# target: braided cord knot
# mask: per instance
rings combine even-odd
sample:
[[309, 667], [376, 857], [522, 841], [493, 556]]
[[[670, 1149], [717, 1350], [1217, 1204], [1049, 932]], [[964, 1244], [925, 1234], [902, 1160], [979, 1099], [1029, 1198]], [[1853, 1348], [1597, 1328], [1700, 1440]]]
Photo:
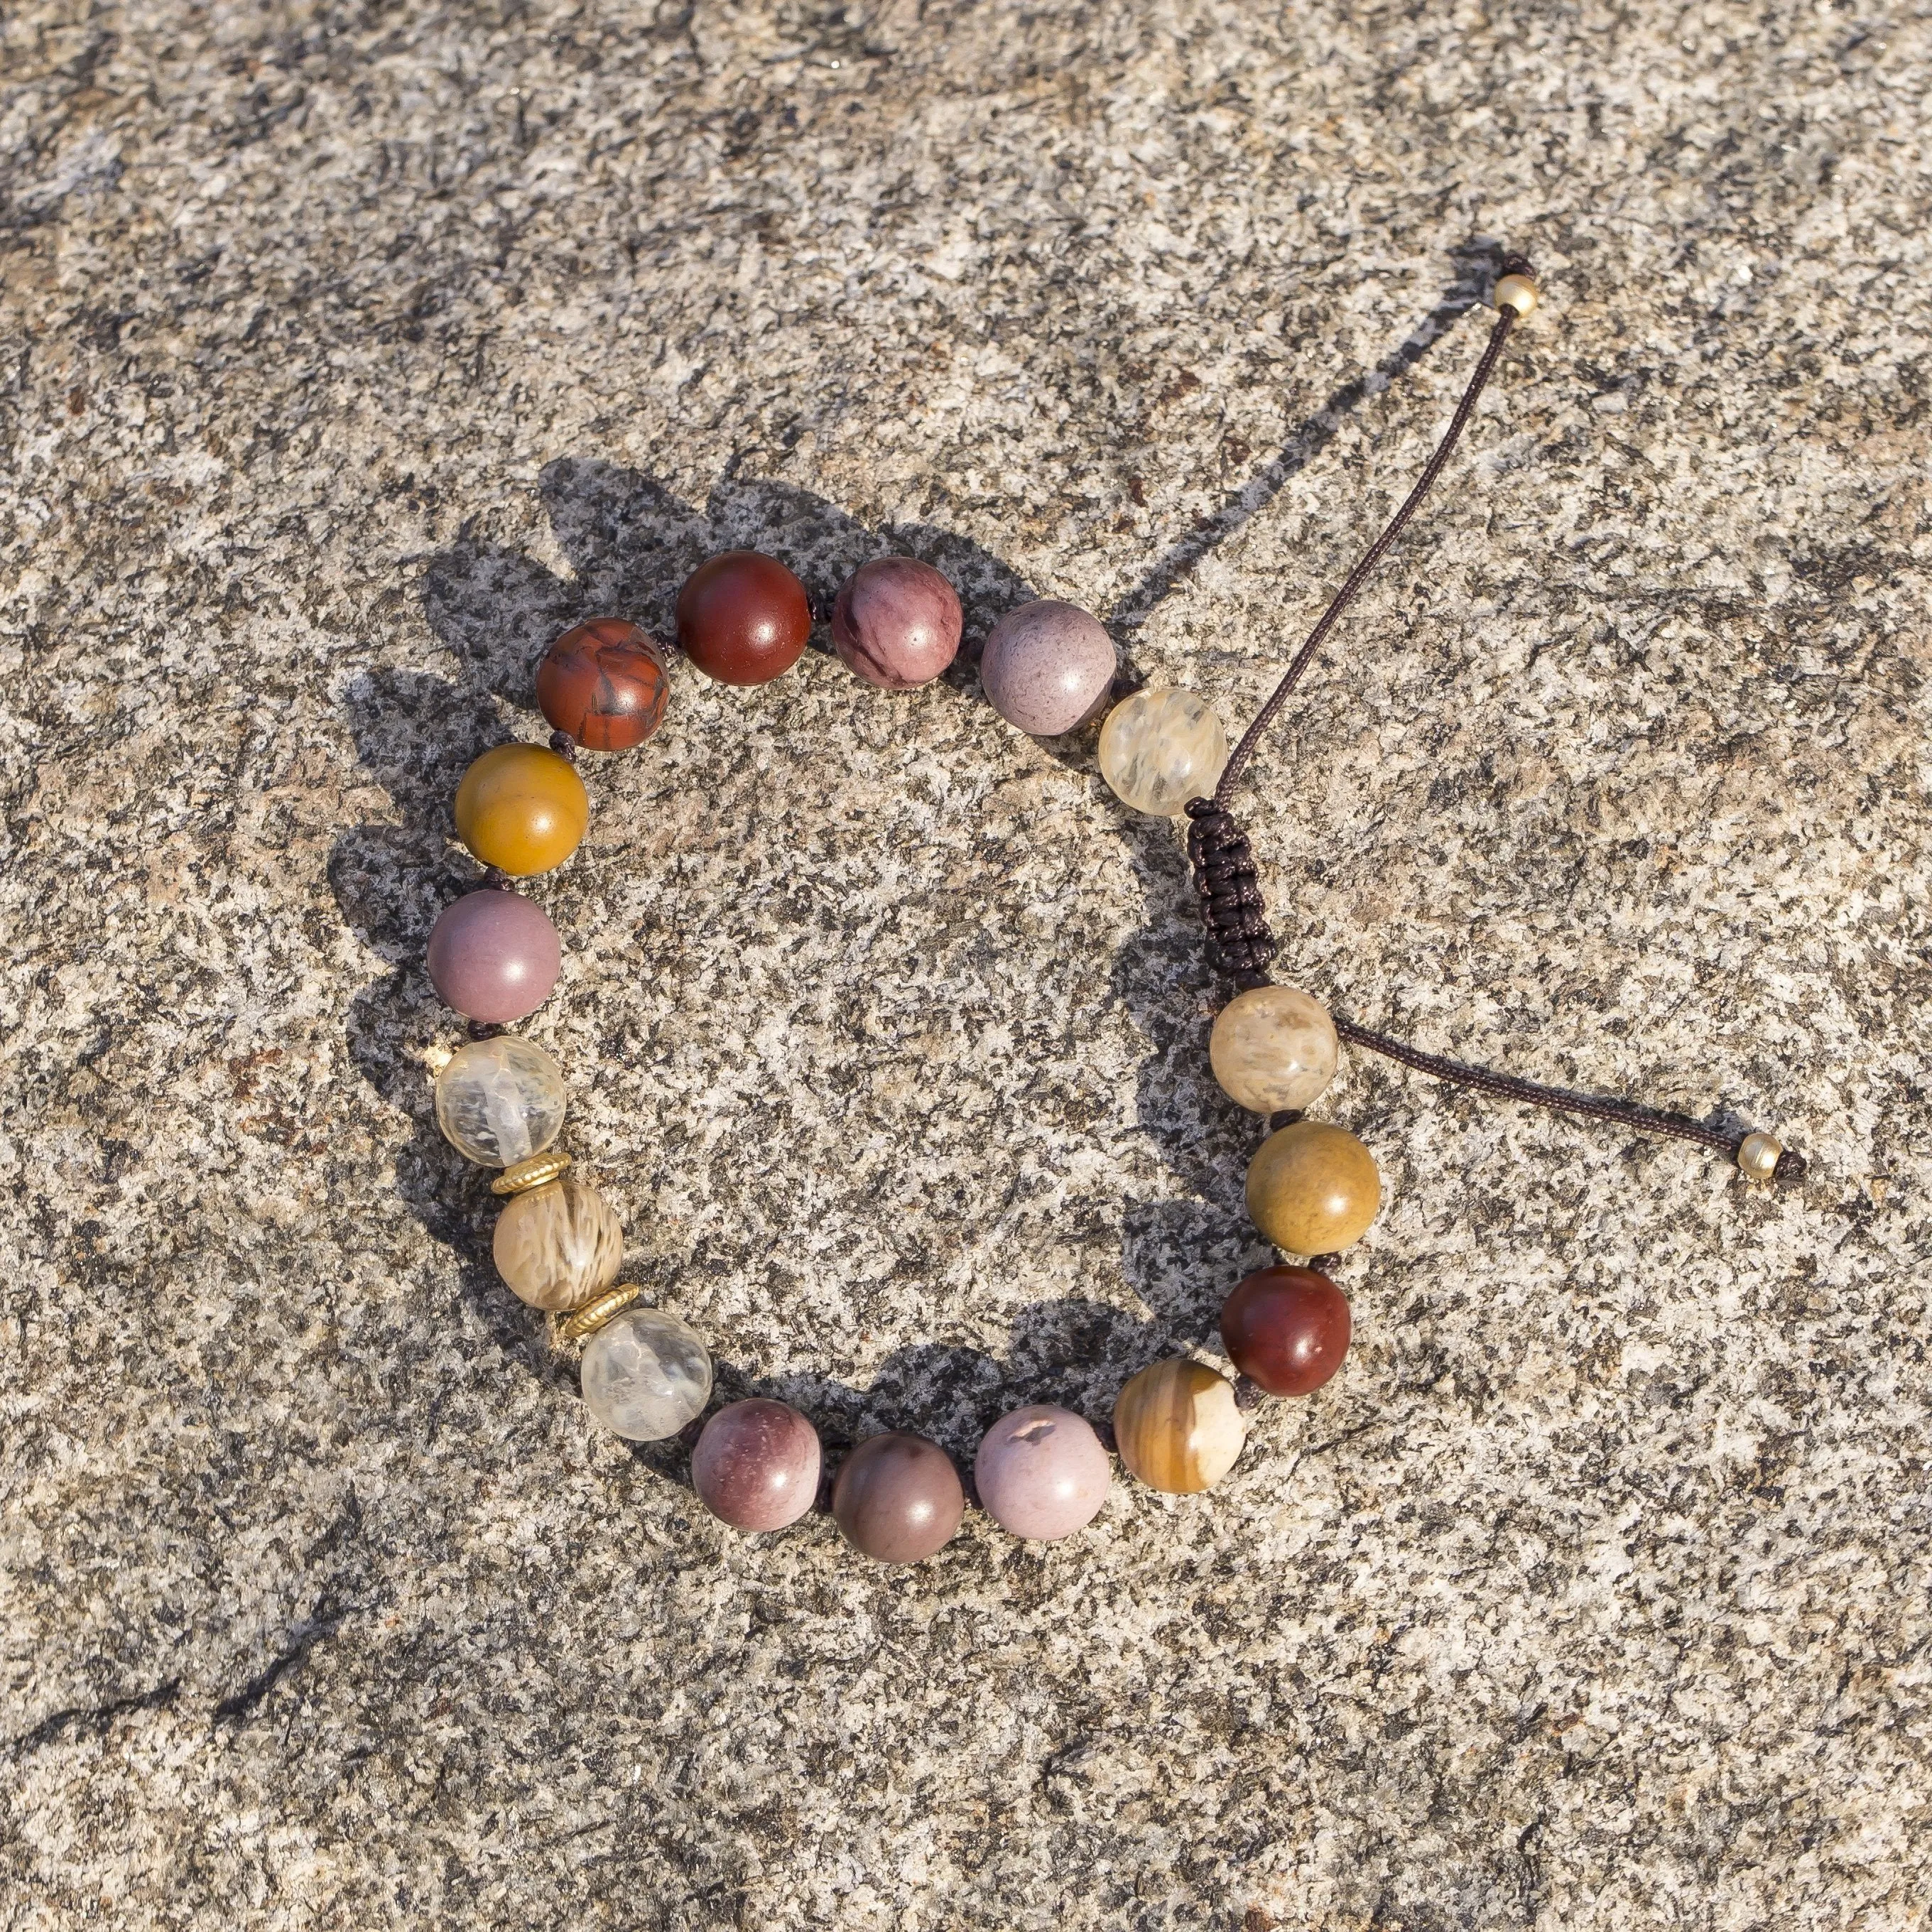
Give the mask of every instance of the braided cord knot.
[[1228, 809], [1212, 798], [1195, 798], [1184, 808], [1191, 821], [1187, 840], [1189, 856], [1215, 962], [1235, 978], [1257, 983], [1266, 979], [1266, 970], [1278, 950], [1266, 918], [1264, 904], [1248, 837]]

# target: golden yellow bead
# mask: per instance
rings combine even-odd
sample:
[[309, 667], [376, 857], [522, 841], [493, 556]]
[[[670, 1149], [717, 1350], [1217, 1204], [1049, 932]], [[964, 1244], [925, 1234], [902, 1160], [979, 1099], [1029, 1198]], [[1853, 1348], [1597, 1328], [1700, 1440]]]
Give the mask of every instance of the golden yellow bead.
[[529, 876], [551, 869], [568, 859], [580, 842], [588, 823], [588, 800], [582, 782], [568, 760], [542, 746], [520, 743], [501, 746], [482, 755], [468, 768], [458, 788], [454, 809], [458, 836], [480, 861], [512, 876]]
[[1507, 308], [1514, 310], [1519, 319], [1527, 317], [1538, 304], [1539, 296], [1535, 284], [1528, 277], [1516, 273], [1502, 276], [1496, 284], [1493, 298], [1495, 306], [1499, 310]]
[[1304, 1120], [1270, 1135], [1253, 1157], [1246, 1179], [1246, 1202], [1252, 1220], [1268, 1240], [1288, 1252], [1308, 1256], [1336, 1252], [1354, 1243], [1371, 1225], [1378, 1208], [1382, 1192], [1378, 1171], [1368, 1150], [1354, 1136], [1329, 1124]]
[[1736, 1157], [1738, 1166], [1748, 1178], [1759, 1181], [1769, 1180], [1775, 1175], [1778, 1162], [1784, 1150], [1780, 1142], [1772, 1135], [1760, 1130], [1746, 1136], [1739, 1146]]
[[1233, 1467], [1244, 1442], [1245, 1424], [1228, 1379], [1204, 1365], [1184, 1358], [1154, 1363], [1132, 1378], [1118, 1396], [1112, 1420], [1119, 1454], [1130, 1472], [1150, 1486], [1168, 1493], [1191, 1494], [1209, 1489]]
[[588, 1302], [561, 1320], [557, 1325], [557, 1338], [564, 1342], [580, 1341], [605, 1325], [638, 1298], [643, 1291], [638, 1284], [618, 1284], [598, 1293]]
[[512, 1196], [532, 1190], [560, 1178], [572, 1165], [571, 1156], [553, 1149], [508, 1166], [490, 1182], [491, 1192], [500, 1196]]

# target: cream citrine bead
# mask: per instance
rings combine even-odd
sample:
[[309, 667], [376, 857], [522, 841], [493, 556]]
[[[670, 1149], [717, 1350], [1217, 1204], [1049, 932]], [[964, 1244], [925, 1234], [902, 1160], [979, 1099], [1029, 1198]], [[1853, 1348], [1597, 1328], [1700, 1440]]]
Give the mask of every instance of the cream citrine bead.
[[531, 1306], [548, 1311], [567, 1312], [579, 1307], [614, 1280], [622, 1262], [622, 1229], [618, 1216], [593, 1186], [568, 1174], [512, 1196], [498, 1220], [493, 1241], [493, 1256], [501, 1276], [520, 1300]]
[[1124, 699], [1109, 712], [1102, 730], [1097, 755], [1102, 777], [1125, 804], [1150, 816], [1170, 817], [1178, 814], [1190, 799], [1211, 795], [1229, 754], [1223, 728], [1213, 711], [1193, 693], [1174, 688], [1148, 688]]
[[1211, 1068], [1220, 1085], [1238, 1105], [1261, 1114], [1306, 1108], [1330, 1083], [1336, 1069], [1339, 1040], [1327, 1010], [1305, 993], [1289, 986], [1270, 984], [1240, 992], [1223, 1008], [1214, 1022], [1209, 1045]]

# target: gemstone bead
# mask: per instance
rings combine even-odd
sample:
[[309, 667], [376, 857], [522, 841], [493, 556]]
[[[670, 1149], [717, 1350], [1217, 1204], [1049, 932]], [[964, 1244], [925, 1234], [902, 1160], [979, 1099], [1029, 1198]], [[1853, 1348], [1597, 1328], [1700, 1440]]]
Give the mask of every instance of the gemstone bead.
[[1184, 1358], [1156, 1363], [1138, 1372], [1123, 1388], [1116, 1402], [1112, 1422], [1121, 1459], [1134, 1476], [1154, 1489], [1174, 1494], [1194, 1493], [1209, 1489], [1233, 1467], [1245, 1440], [1245, 1423], [1228, 1379], [1204, 1365]]
[[1506, 308], [1513, 310], [1520, 319], [1526, 317], [1537, 307], [1540, 295], [1534, 283], [1529, 277], [1520, 274], [1509, 274], [1499, 278], [1494, 289], [1494, 304], [1498, 310]]
[[426, 953], [427, 970], [440, 998], [456, 1012], [480, 1023], [502, 1024], [524, 1018], [542, 1004], [554, 986], [560, 970], [560, 945], [555, 928], [541, 908], [517, 892], [484, 889], [466, 894], [445, 909], [430, 933]]
[[679, 644], [698, 669], [718, 682], [739, 686], [761, 685], [782, 675], [796, 662], [808, 639], [812, 620], [807, 594], [796, 576], [776, 560], [752, 550], [734, 550], [712, 557], [698, 566], [680, 589], [675, 609]]
[[1112, 1475], [1108, 1456], [1089, 1424], [1070, 1410], [1050, 1405], [1029, 1405], [1001, 1418], [983, 1436], [975, 1458], [974, 1477], [980, 1502], [1001, 1526], [1016, 1536], [1033, 1540], [1054, 1540], [1070, 1534], [1090, 1522], [1106, 1499]]
[[568, 1100], [564, 1078], [555, 1059], [539, 1045], [514, 1036], [505, 1035], [466, 1045], [457, 1051], [436, 1077], [434, 1099], [438, 1124], [445, 1136], [465, 1157], [481, 1165], [502, 1168], [526, 1160], [551, 1146], [562, 1129]]
[[835, 650], [850, 670], [872, 684], [891, 690], [910, 689], [937, 678], [955, 660], [962, 632], [962, 609], [954, 588], [938, 570], [913, 558], [896, 556], [877, 559], [861, 566], [840, 587], [830, 624]]
[[494, 1260], [501, 1276], [521, 1300], [543, 1310], [563, 1312], [574, 1310], [614, 1280], [622, 1262], [622, 1230], [618, 1216], [592, 1185], [568, 1174], [510, 1198], [498, 1220], [493, 1241]]
[[1216, 1018], [1209, 1040], [1210, 1060], [1215, 1078], [1228, 1096], [1244, 1108], [1262, 1114], [1307, 1108], [1331, 1082], [1338, 1063], [1338, 1041], [1334, 1023], [1326, 1010], [1306, 994], [1289, 986], [1270, 985], [1244, 991], [1228, 1002]]
[[821, 1467], [821, 1449], [816, 1431], [805, 1415], [785, 1403], [764, 1398], [751, 1398], [728, 1405], [707, 1420], [692, 1454], [692, 1474], [694, 1490], [706, 1510], [724, 1522], [747, 1532], [776, 1530], [798, 1520], [812, 1508], [817, 1498]]
[[957, 1532], [964, 1509], [964, 1491], [951, 1459], [937, 1444], [915, 1434], [895, 1432], [874, 1436], [858, 1444], [840, 1468], [832, 1492], [832, 1513], [846, 1539], [864, 1555], [887, 1563], [915, 1563], [934, 1553]]
[[1276, 1131], [1265, 1140], [1250, 1163], [1246, 1180], [1246, 1202], [1251, 1217], [1267, 1239], [1287, 1252], [1311, 1256], [1339, 1252], [1360, 1238], [1374, 1220], [1380, 1201], [1380, 1177], [1372, 1156], [1356, 1137], [1328, 1123], [1302, 1120]]
[[513, 877], [529, 876], [550, 870], [568, 858], [582, 838], [588, 822], [588, 799], [581, 781], [569, 760], [545, 747], [518, 742], [497, 747], [478, 758], [466, 770], [457, 792], [454, 814], [458, 836], [479, 861]]
[[1113, 707], [1102, 728], [1097, 760], [1103, 778], [1123, 802], [1135, 810], [1156, 817], [1172, 817], [1191, 799], [1211, 796], [1228, 757], [1228, 745], [1218, 717], [1203, 700], [1191, 692], [1175, 688], [1148, 688], [1134, 693]]
[[630, 748], [645, 741], [656, 731], [664, 716], [669, 686], [659, 646], [636, 626], [620, 620], [607, 619], [585, 622], [566, 632], [550, 646], [536, 674], [538, 702], [548, 723], [589, 749], [604, 753]]
[[1738, 1166], [1750, 1179], [1762, 1181], [1774, 1178], [1779, 1159], [1784, 1150], [1781, 1144], [1774, 1136], [1760, 1130], [1747, 1135], [1739, 1145], [1736, 1157]]
[[985, 642], [980, 663], [981, 679], [989, 703], [1010, 724], [1036, 736], [1054, 736], [1072, 730], [1091, 717], [1108, 697], [1117, 670], [1114, 643], [1103, 627], [1088, 612], [1068, 603], [1044, 598], [1024, 604], [1003, 616]]
[[1350, 1342], [1352, 1319], [1347, 1298], [1328, 1276], [1309, 1268], [1278, 1265], [1252, 1273], [1238, 1285], [1222, 1307], [1220, 1326], [1225, 1348], [1236, 1369], [1270, 1394], [1283, 1397], [1309, 1394], [1328, 1381], [1341, 1366]]
[[697, 1332], [683, 1321], [662, 1310], [633, 1306], [616, 1316], [592, 1334], [586, 1344], [580, 1369], [584, 1401], [593, 1418], [604, 1427], [631, 1441], [652, 1442], [672, 1436], [703, 1413], [713, 1383], [711, 1358]]

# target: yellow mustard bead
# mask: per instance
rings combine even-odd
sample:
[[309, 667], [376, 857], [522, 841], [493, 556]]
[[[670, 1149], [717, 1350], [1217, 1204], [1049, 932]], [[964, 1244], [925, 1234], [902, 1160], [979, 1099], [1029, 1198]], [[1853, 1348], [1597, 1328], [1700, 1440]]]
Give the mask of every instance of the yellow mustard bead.
[[1499, 310], [1507, 308], [1514, 310], [1519, 319], [1528, 316], [1537, 306], [1540, 298], [1535, 284], [1528, 277], [1516, 274], [1504, 275], [1498, 280], [1494, 290], [1494, 305]]
[[1186, 1494], [1206, 1490], [1233, 1468], [1244, 1444], [1246, 1426], [1228, 1379], [1202, 1364], [1186, 1358], [1174, 1358], [1152, 1364], [1130, 1379], [1117, 1399], [1112, 1419], [1118, 1450], [1129, 1471], [1147, 1485], [1168, 1493]]
[[458, 836], [480, 861], [512, 876], [527, 876], [550, 870], [569, 857], [583, 837], [588, 820], [588, 800], [582, 782], [568, 760], [544, 747], [518, 742], [500, 746], [482, 754], [468, 768], [458, 789], [454, 812]]
[[1328, 1123], [1304, 1120], [1282, 1129], [1268, 1138], [1252, 1160], [1246, 1180], [1247, 1208], [1256, 1226], [1276, 1246], [1290, 1253], [1311, 1256], [1338, 1252], [1354, 1243], [1371, 1226], [1380, 1204], [1379, 1172], [1367, 1149], [1352, 1135]]

